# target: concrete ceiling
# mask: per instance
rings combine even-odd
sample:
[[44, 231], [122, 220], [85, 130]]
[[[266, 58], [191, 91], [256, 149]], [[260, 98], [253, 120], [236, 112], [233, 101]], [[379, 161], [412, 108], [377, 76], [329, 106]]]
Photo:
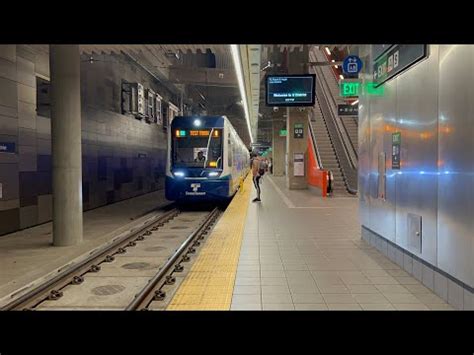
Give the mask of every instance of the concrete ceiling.
[[[244, 141], [249, 143], [248, 129], [243, 108], [239, 103], [240, 95], [231, 53], [229, 45], [203, 44], [168, 44], [164, 45], [156, 44], [130, 45], [123, 44], [113, 45], [93, 44], [95, 45], [80, 45], [80, 54], [92, 57], [99, 55], [122, 55], [134, 61], [154, 76], [171, 91], [178, 95], [182, 94], [195, 107], [211, 114], [220, 114], [227, 115]], [[246, 82], [249, 94], [258, 97], [259, 93], [254, 90], [257, 81], [254, 73], [259, 72], [260, 63], [255, 49], [260, 46], [244, 46], [247, 57], [245, 64], [242, 60], [243, 69], [247, 73]], [[209, 67], [202, 66], [202, 55], [210, 52], [215, 56], [215, 66]], [[28, 47], [38, 53], [49, 54], [49, 45], [32, 45]], [[252, 117], [258, 117], [258, 100], [254, 106], [251, 95], [249, 102], [249, 107]], [[257, 127], [255, 122], [253, 128], [255, 136]], [[257, 68], [252, 67], [253, 63], [259, 63]]]

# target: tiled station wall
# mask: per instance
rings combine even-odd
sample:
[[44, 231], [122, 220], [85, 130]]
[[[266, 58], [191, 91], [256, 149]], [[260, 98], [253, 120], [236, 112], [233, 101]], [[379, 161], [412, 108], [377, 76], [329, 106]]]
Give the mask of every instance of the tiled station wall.
[[[166, 133], [160, 125], [147, 123], [121, 113], [121, 81], [138, 82], [162, 95], [166, 102], [168, 98], [167, 93], [153, 77], [120, 55], [93, 56], [96, 60], [91, 64], [84, 55], [81, 60], [82, 142], [83, 170], [83, 208], [87, 210], [163, 188], [166, 151]], [[52, 171], [51, 148], [51, 118], [39, 116], [36, 111], [36, 76], [49, 79], [49, 58], [47, 54], [38, 54], [31, 46], [17, 45], [0, 45], [0, 142], [15, 142], [15, 154], [0, 153], [0, 182], [1, 186], [0, 211], [0, 235], [46, 222], [52, 219]]]

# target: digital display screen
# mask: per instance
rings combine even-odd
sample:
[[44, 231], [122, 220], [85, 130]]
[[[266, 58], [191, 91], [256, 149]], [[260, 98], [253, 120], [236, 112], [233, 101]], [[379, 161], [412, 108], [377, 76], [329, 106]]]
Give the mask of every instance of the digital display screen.
[[270, 75], [266, 77], [266, 106], [313, 106], [315, 102], [315, 84], [316, 76], [313, 74], [306, 74], [302, 75]]
[[[207, 137], [211, 134], [211, 130], [188, 130], [190, 131], [182, 130], [176, 130], [176, 137], [188, 137], [186, 136], [194, 137]], [[214, 129], [212, 133], [212, 137], [219, 137], [220, 135], [220, 130]]]

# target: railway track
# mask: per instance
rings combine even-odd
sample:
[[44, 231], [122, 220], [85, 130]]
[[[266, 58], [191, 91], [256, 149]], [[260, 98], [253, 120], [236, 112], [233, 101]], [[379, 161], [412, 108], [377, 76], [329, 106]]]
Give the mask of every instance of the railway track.
[[89, 257], [3, 306], [1, 310], [42, 310], [91, 309], [146, 310], [156, 302], [163, 304], [167, 297], [166, 289], [171, 285], [176, 285], [177, 275], [182, 275], [186, 264], [188, 263], [219, 216], [221, 212], [217, 207], [210, 212], [185, 212], [175, 208], [165, 213], [141, 228], [91, 253]]

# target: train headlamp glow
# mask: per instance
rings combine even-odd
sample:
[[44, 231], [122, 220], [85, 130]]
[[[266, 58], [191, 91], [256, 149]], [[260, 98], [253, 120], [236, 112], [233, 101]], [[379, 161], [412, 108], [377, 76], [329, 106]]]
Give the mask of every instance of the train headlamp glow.
[[174, 175], [177, 177], [183, 177], [185, 176], [184, 172], [180, 171], [176, 171], [178, 172], [174, 172]]
[[201, 120], [199, 119], [195, 119], [193, 123], [194, 125], [195, 126], [199, 126], [197, 127], [201, 126]]
[[218, 176], [218, 172], [210, 172], [209, 175], [210, 177], [214, 177]]

